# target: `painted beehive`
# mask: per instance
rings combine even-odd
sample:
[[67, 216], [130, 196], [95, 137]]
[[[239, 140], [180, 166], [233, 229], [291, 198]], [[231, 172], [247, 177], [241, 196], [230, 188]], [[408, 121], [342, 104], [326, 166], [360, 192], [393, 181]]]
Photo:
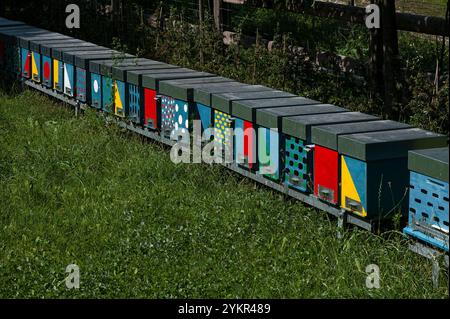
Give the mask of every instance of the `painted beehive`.
[[[50, 43], [46, 42], [44, 43], [40, 43], [40, 51], [42, 58], [43, 71], [42, 78], [42, 84], [49, 88], [55, 89], [56, 86], [60, 87], [60, 91], [62, 91], [63, 77], [63, 62], [58, 62], [58, 60], [53, 58], [52, 50], [58, 51], [67, 48], [92, 46], [96, 46], [94, 44], [86, 42], [76, 39], [67, 39], [67, 40]], [[62, 53], [57, 55], [62, 58]], [[54, 68], [55, 65], [61, 68]], [[48, 76], [44, 75], [47, 74]]]
[[[162, 106], [167, 104], [166, 100], [173, 99], [174, 103], [173, 102], [174, 110], [173, 125], [171, 125], [168, 114], [163, 113], [162, 117], [165, 126], [171, 126], [175, 129], [181, 128], [187, 130], [192, 129], [191, 121], [195, 119], [201, 119], [205, 120], [205, 115], [203, 111], [202, 115], [198, 113], [193, 100], [193, 94], [194, 88], [200, 88], [209, 86], [213, 84], [223, 85], [234, 81], [221, 77], [207, 77], [205, 78], [192, 78], [186, 79], [161, 81], [159, 87], [159, 93], [165, 101], [161, 103]], [[165, 106], [164, 111], [169, 109]]]
[[425, 148], [443, 147], [447, 145], [447, 137], [442, 135], [416, 128], [345, 135], [338, 136], [338, 149], [341, 159], [341, 195], [340, 203], [343, 208], [369, 220], [373, 220], [386, 218], [400, 211], [406, 212], [408, 178], [407, 157], [407, 151], [416, 149]]
[[28, 50], [21, 50], [20, 45], [20, 41], [18, 37], [21, 35], [25, 35], [42, 34], [48, 31], [41, 29], [24, 25], [23, 26], [9, 27], [4, 28], [0, 29], [0, 40], [4, 43], [5, 49], [5, 54], [4, 58], [5, 70], [10, 73], [21, 75], [23, 73], [29, 78], [31, 64], [29, 63], [31, 60]]
[[[118, 54], [119, 52], [113, 50], [109, 51], [103, 51], [99, 53], [95, 51], [75, 52], [71, 53], [74, 55], [75, 75], [75, 98], [80, 102], [84, 104], [88, 104], [92, 105], [92, 101], [91, 99], [93, 86], [92, 88], [91, 83], [91, 72], [89, 72], [89, 65], [90, 61], [95, 61], [109, 59], [113, 58], [115, 54]], [[98, 86], [97, 87], [97, 93], [99, 93]]]
[[[110, 62], [104, 64], [103, 67], [107, 67], [111, 73], [114, 83], [113, 83], [115, 92], [114, 97], [114, 115], [121, 117], [127, 117], [136, 121], [141, 114], [135, 112], [135, 108], [130, 112], [129, 102], [130, 100], [129, 86], [127, 83], [127, 71], [146, 71], [164, 68], [165, 64], [161, 62], [145, 59], [140, 59], [136, 58], [131, 60], [126, 60], [119, 63], [110, 65]], [[135, 95], [139, 91], [135, 90]]]
[[31, 57], [31, 80], [38, 83], [42, 82], [43, 63], [41, 54], [40, 49], [40, 43], [52, 43], [55, 41], [67, 40], [72, 38], [60, 34], [54, 33], [50, 33], [44, 36], [39, 36], [25, 37], [21, 39], [21, 42], [25, 42], [28, 46], [30, 51]]
[[209, 128], [213, 128], [214, 120], [213, 116], [212, 103], [212, 95], [221, 93], [246, 92], [252, 92], [267, 91], [269, 88], [259, 85], [248, 85], [237, 82], [230, 82], [226, 83], [213, 83], [207, 86], [194, 88], [193, 97], [195, 104], [196, 110], [200, 117], [202, 124], [202, 131]]
[[64, 94], [71, 97], [75, 97], [76, 87], [76, 82], [75, 74], [76, 76], [75, 61], [75, 57], [79, 55], [86, 55], [90, 54], [95, 55], [100, 55], [110, 57], [115, 51], [105, 47], [97, 46], [93, 46], [76, 50], [72, 50], [68, 49], [63, 51], [63, 57], [62, 61], [64, 64], [64, 86]]
[[[279, 176], [279, 165], [278, 156], [280, 145], [279, 135], [276, 127], [271, 127], [271, 129], [260, 127], [257, 122], [257, 114], [258, 110], [283, 108], [287, 105], [298, 105], [319, 104], [319, 102], [301, 97], [292, 95], [285, 96], [284, 95], [277, 98], [242, 100], [233, 101], [232, 106], [232, 115], [235, 119], [235, 160], [238, 164], [250, 169], [259, 170], [259, 174], [263, 174], [268, 177], [273, 179], [278, 180]], [[252, 135], [245, 134], [246, 128], [253, 128], [250, 131]], [[259, 164], [261, 161], [263, 165], [260, 168]]]
[[311, 130], [313, 126], [337, 123], [345, 123], [363, 121], [372, 121], [380, 118], [358, 112], [344, 112], [342, 113], [330, 113], [325, 116], [320, 114], [301, 116], [283, 117], [282, 122], [282, 132], [285, 136], [285, 144], [284, 155], [285, 167], [284, 182], [286, 186], [302, 192], [309, 193], [313, 188], [313, 152], [311, 147]]
[[385, 120], [380, 121], [360, 122], [316, 126], [312, 128], [312, 142], [314, 145], [314, 194], [321, 199], [333, 204], [339, 205], [340, 193], [339, 183], [340, 177], [340, 161], [338, 151], [338, 136], [357, 133], [382, 131], [395, 130], [409, 128], [409, 125], [393, 121]]
[[258, 126], [257, 134], [258, 144], [258, 157], [259, 173], [268, 178], [278, 182], [282, 180], [284, 169], [284, 160], [285, 140], [282, 131], [282, 117], [305, 115], [320, 114], [331, 113], [346, 112], [349, 110], [330, 104], [324, 104], [299, 97], [295, 98], [279, 99], [274, 101], [268, 100], [261, 101], [263, 106], [276, 106], [274, 107], [265, 107], [256, 110], [256, 123]]
[[60, 45], [69, 41], [75, 41], [79, 42], [79, 40], [65, 36], [63, 36], [59, 39], [51, 40], [32, 40], [30, 43], [30, 49], [33, 53], [37, 55], [40, 62], [40, 66], [41, 67], [37, 68], [38, 72], [32, 76], [33, 81], [41, 83], [47, 87], [52, 88], [52, 62], [50, 50], [46, 50], [42, 49], [42, 46], [47, 45], [47, 46], [56, 45]]
[[446, 147], [413, 151], [409, 151], [408, 156], [408, 168], [410, 171], [410, 179], [409, 200], [408, 225], [404, 229], [404, 233], [448, 252], [449, 250], [449, 169], [448, 165], [449, 157], [449, 149]]
[[[263, 86], [260, 90], [256, 91], [251, 90], [249, 91], [241, 90], [240, 92], [220, 93], [213, 93], [211, 99], [211, 103], [214, 110], [214, 139], [218, 146], [223, 152], [225, 151], [227, 156], [230, 156], [233, 161], [238, 162], [246, 168], [252, 167], [256, 157], [253, 147], [256, 137], [254, 134], [240, 134], [234, 137], [233, 130], [237, 127], [239, 133], [248, 132], [252, 132], [253, 128], [253, 123], [242, 119], [237, 119], [232, 116], [233, 102], [248, 99], [268, 99], [276, 97], [289, 97], [295, 95], [288, 93], [274, 90]], [[239, 157], [247, 156], [244, 159], [236, 160], [236, 144], [239, 148]], [[244, 151], [244, 146], [248, 147]]]
[[[8, 20], [9, 19], [0, 18], [0, 29], [3, 28], [8, 28], [22, 26], [25, 24], [23, 22]], [[4, 68], [4, 64], [6, 51], [6, 45], [4, 41], [0, 35], [0, 68]]]
[[95, 51], [98, 47], [97, 45], [90, 43], [86, 42], [85, 46], [77, 46], [76, 44], [68, 46], [62, 47], [53, 47], [51, 51], [53, 62], [53, 73], [54, 89], [57, 91], [70, 96], [73, 96], [74, 80], [74, 68], [72, 64], [65, 65], [63, 55], [72, 52], [79, 52], [80, 50], [89, 51]]
[[91, 80], [91, 96], [92, 106], [101, 109], [105, 112], [110, 113], [114, 112], [114, 102], [117, 90], [114, 82], [112, 78], [112, 73], [110, 65], [112, 63], [118, 63], [123, 61], [136, 59], [136, 57], [131, 55], [125, 54], [127, 55], [121, 55], [119, 59], [115, 57], [113, 58], [97, 60], [94, 59], [89, 62], [89, 69]]
[[[186, 125], [186, 120], [189, 115], [189, 111], [188, 107], [182, 107], [177, 110], [174, 99], [166, 96], [161, 96], [161, 105], [159, 109], [156, 101], [149, 101], [151, 105], [144, 104], [145, 112], [144, 110], [145, 118], [153, 123], [154, 129], [158, 129], [168, 136], [175, 127], [175, 115], [178, 118], [182, 117], [182, 123], [177, 125], [179, 129], [189, 129]], [[192, 71], [194, 70], [180, 68], [180, 69], [159, 70], [145, 73], [142, 76], [142, 82], [144, 89], [155, 91], [155, 95], [159, 93], [159, 85], [160, 81], [181, 79], [213, 77], [214, 75], [209, 73]]]
[[[157, 105], [156, 91], [144, 88], [142, 85], [142, 74], [153, 71], [159, 70], [180, 69], [179, 67], [163, 63], [164, 64], [152, 66], [151, 70], [130, 70], [126, 71], [127, 81], [129, 93], [128, 111], [128, 116], [131, 121], [146, 128], [155, 129], [159, 122], [157, 122], [157, 114], [153, 114], [153, 109], [156, 113], [156, 103]], [[145, 110], [148, 114], [143, 114]], [[143, 105], [147, 105], [146, 109]], [[155, 108], [151, 106], [155, 104]]]
[[39, 50], [32, 51], [31, 42], [34, 40], [43, 40], [50, 41], [56, 39], [60, 39], [66, 37], [60, 34], [48, 31], [43, 31], [35, 34], [25, 34], [18, 36], [19, 41], [19, 45], [21, 49], [22, 60], [22, 76], [25, 80], [31, 78], [35, 82], [40, 82], [41, 66], [41, 58]]

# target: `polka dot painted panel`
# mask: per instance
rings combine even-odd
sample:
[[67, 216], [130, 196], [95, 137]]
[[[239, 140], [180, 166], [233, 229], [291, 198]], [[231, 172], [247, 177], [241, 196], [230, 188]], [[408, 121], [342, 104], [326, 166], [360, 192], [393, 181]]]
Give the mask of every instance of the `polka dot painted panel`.
[[174, 127], [176, 130], [181, 129], [182, 131], [187, 130], [189, 130], [189, 103], [181, 100], [175, 100], [175, 118]]
[[307, 163], [307, 153], [305, 147], [304, 141], [300, 139], [290, 136], [286, 136], [285, 145], [285, 184], [290, 187], [305, 192], [307, 191], [307, 171], [308, 167]]
[[227, 129], [231, 129], [231, 117], [229, 114], [221, 112], [217, 110], [214, 110], [214, 127], [216, 132], [214, 140], [218, 143], [221, 144], [225, 145], [229, 145], [232, 137], [231, 132], [231, 130], [227, 130]]
[[175, 128], [175, 108], [176, 100], [171, 97], [166, 96], [162, 96], [161, 101], [161, 122], [162, 120], [161, 126], [162, 130], [171, 131]]

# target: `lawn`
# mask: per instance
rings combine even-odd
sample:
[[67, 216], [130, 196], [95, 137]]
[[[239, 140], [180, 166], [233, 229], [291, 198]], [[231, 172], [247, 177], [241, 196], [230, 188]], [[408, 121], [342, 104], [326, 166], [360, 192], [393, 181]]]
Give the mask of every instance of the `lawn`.
[[[448, 272], [441, 271], [440, 288], [433, 289], [431, 281], [431, 265], [429, 261], [408, 251], [406, 240], [396, 231], [379, 236], [354, 228], [348, 229], [341, 240], [336, 239], [336, 221], [323, 212], [308, 207], [245, 179], [221, 167], [198, 164], [174, 164], [169, 160], [169, 149], [106, 123], [91, 110], [77, 119], [71, 110], [39, 94], [27, 91], [16, 95], [0, 94], [0, 298], [7, 298], [185, 298], [215, 297], [236, 298], [448, 298]], [[73, 263], [80, 267], [80, 288], [70, 290], [65, 287], [66, 266]], [[369, 263], [379, 265], [381, 277], [379, 289], [366, 289], [366, 267]]]

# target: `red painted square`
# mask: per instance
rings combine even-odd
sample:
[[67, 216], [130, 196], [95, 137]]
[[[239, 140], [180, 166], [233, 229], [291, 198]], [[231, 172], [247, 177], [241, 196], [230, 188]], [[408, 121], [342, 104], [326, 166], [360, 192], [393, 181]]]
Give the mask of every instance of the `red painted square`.
[[157, 91], [146, 88], [144, 88], [144, 126], [147, 126], [149, 124], [149, 120], [153, 120], [154, 127], [152, 127], [156, 129], [159, 126], [157, 113], [158, 115], [157, 109], [156, 92]]
[[[316, 145], [314, 148], [314, 194], [322, 199], [332, 203], [336, 204], [338, 203], [339, 181], [339, 156], [337, 151], [331, 149]], [[333, 191], [333, 196], [328, 197], [324, 197], [323, 194], [319, 194], [319, 185]]]
[[244, 131], [245, 133], [247, 129], [249, 129], [248, 134], [244, 134], [244, 156], [248, 157], [249, 163], [248, 168], [252, 168], [253, 167], [253, 163], [255, 163], [255, 159], [253, 150], [254, 142], [253, 134], [251, 134], [251, 131], [253, 127], [251, 122], [246, 121], [242, 121], [244, 122]]

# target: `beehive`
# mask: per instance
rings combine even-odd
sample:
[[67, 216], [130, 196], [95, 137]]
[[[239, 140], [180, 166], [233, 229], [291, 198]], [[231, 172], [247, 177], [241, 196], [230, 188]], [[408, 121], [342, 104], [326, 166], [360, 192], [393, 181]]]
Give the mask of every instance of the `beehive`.
[[250, 85], [244, 84], [237, 82], [229, 82], [227, 83], [213, 83], [207, 86], [194, 88], [193, 93], [193, 97], [196, 109], [200, 117], [202, 124], [202, 131], [209, 128], [212, 128], [214, 121], [213, 117], [212, 102], [212, 94], [239, 92], [254, 92], [267, 91], [269, 88], [259, 85]]
[[[57, 85], [62, 92], [63, 78], [63, 63], [61, 60], [53, 59], [52, 50], [55, 50], [67, 48], [78, 47], [95, 46], [94, 44], [86, 42], [81, 40], [75, 39], [66, 39], [66, 40], [51, 42], [43, 42], [39, 44], [42, 58], [43, 71], [42, 78], [42, 82], [45, 87], [56, 89]], [[53, 67], [56, 66], [56, 69]]]
[[42, 75], [42, 60], [40, 52], [40, 47], [39, 43], [43, 42], [46, 43], [46, 42], [50, 43], [53, 41], [66, 40], [71, 38], [57, 33], [49, 32], [47, 34], [31, 35], [25, 35], [19, 37], [20, 41], [20, 45], [22, 49], [28, 49], [29, 54], [31, 58], [30, 61], [31, 79], [35, 82], [40, 83]]
[[449, 149], [446, 147], [412, 151], [408, 151], [408, 168], [410, 171], [410, 181], [408, 219], [408, 223], [403, 232], [433, 246], [448, 252], [449, 248], [449, 171], [448, 163], [449, 159]]
[[311, 130], [313, 126], [337, 123], [345, 123], [363, 121], [372, 121], [380, 118], [358, 112], [344, 112], [342, 113], [329, 113], [325, 116], [320, 114], [301, 116], [283, 117], [282, 122], [282, 133], [284, 134], [285, 142], [284, 156], [285, 166], [284, 183], [289, 187], [299, 191], [309, 193], [313, 188], [313, 151], [309, 146], [311, 143]]
[[[156, 103], [145, 104], [145, 117], [153, 124], [153, 128], [159, 129], [166, 135], [170, 135], [175, 127], [180, 117], [182, 123], [177, 125], [179, 129], [189, 129], [186, 125], [188, 116], [188, 108], [183, 107], [176, 110], [175, 99], [165, 96], [161, 96], [160, 108]], [[142, 86], [150, 93], [155, 95], [159, 93], [159, 82], [166, 80], [170, 80], [196, 78], [209, 78], [214, 76], [213, 74], [202, 72], [198, 72], [188, 69], [179, 68], [179, 69], [156, 70], [151, 72], [147, 72], [142, 75]], [[150, 107], [150, 111], [146, 109]], [[177, 122], [175, 120], [177, 117]]]
[[312, 128], [312, 142], [314, 145], [314, 194], [321, 199], [334, 204], [339, 205], [339, 178], [340, 164], [338, 150], [338, 137], [342, 135], [356, 133], [370, 132], [394, 130], [409, 128], [409, 125], [387, 120], [379, 120], [381, 121], [359, 122], [316, 126]]
[[369, 220], [382, 219], [401, 211], [406, 212], [408, 178], [407, 157], [407, 151], [416, 149], [442, 147], [447, 145], [447, 137], [442, 135], [416, 128], [398, 130], [342, 135], [338, 137], [338, 151], [340, 155], [341, 167], [341, 197], [340, 201], [343, 208], [354, 213], [359, 216]]
[[[157, 114], [152, 112], [157, 110], [156, 103], [157, 105], [156, 91], [154, 90], [143, 88], [142, 83], [142, 75], [153, 70], [161, 70], [180, 69], [179, 67], [163, 63], [152, 66], [151, 69], [141, 70], [127, 70], [126, 74], [129, 93], [129, 109], [128, 116], [132, 122], [139, 124], [146, 128], [155, 129], [159, 122], [157, 119]], [[147, 112], [145, 115], [143, 111]]]
[[[253, 169], [256, 161], [256, 136], [253, 134], [254, 130], [253, 122], [242, 118], [250, 119], [251, 117], [236, 117], [232, 116], [236, 102], [248, 100], [257, 100], [281, 98], [292, 98], [296, 96], [286, 92], [269, 89], [268, 90], [256, 92], [243, 92], [221, 93], [216, 93], [212, 95], [212, 105], [215, 110], [214, 118], [215, 140], [222, 149], [229, 148], [233, 151], [233, 160], [240, 165], [248, 169]], [[234, 141], [231, 129], [236, 129], [239, 134], [234, 136]], [[246, 135], [243, 132], [251, 133]], [[231, 144], [234, 146], [230, 148]]]
[[[276, 107], [261, 108], [256, 110], [256, 123], [258, 126], [257, 136], [258, 140], [258, 155], [259, 173], [270, 179], [277, 181], [283, 180], [284, 164], [285, 139], [282, 133], [282, 118], [292, 116], [319, 114], [331, 113], [346, 112], [346, 109], [330, 104], [322, 104], [318, 102], [302, 98], [292, 98], [290, 99], [278, 99], [272, 102]], [[268, 99], [263, 101], [263, 106], [270, 105]], [[296, 104], [298, 105], [284, 106], [288, 103]]]
[[[173, 80], [161, 81], [159, 87], [159, 92], [163, 99], [173, 98], [175, 102], [175, 110], [183, 109], [183, 111], [175, 120], [175, 129], [182, 124], [183, 119], [188, 122], [183, 124], [185, 128], [192, 129], [191, 120], [198, 119], [205, 121], [205, 117], [211, 116], [210, 113], [206, 115], [204, 111], [200, 113], [193, 100], [193, 93], [195, 88], [209, 87], [213, 84], [224, 85], [235, 82], [229, 79], [221, 77], [208, 77], [206, 78], [193, 78], [177, 80]], [[185, 113], [184, 110], [185, 108], [187, 108]]]

